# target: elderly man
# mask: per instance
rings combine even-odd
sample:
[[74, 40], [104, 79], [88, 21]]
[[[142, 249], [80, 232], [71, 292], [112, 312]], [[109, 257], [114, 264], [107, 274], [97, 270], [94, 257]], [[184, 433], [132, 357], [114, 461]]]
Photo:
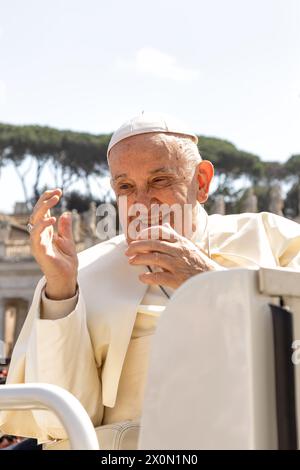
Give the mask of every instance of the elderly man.
[[[279, 266], [300, 270], [300, 228], [298, 224], [269, 213], [220, 216], [208, 216], [201, 205], [207, 200], [210, 184], [213, 177], [212, 163], [201, 159], [197, 147], [197, 137], [171, 118], [143, 113], [123, 125], [113, 135], [107, 152], [113, 190], [119, 203], [123, 196], [127, 202], [127, 211], [123, 216], [124, 234], [87, 249], [77, 256], [72, 235], [70, 214], [64, 214], [59, 218], [56, 233], [53, 227], [57, 220], [49, 212], [60, 200], [62, 193], [59, 189], [44, 192], [35, 207], [30, 220], [32, 251], [44, 274], [37, 286], [31, 307], [13, 354], [7, 383], [42, 382], [56, 384], [67, 389], [81, 401], [95, 426], [100, 429], [108, 425], [133, 427], [141, 414], [150, 347], [159, 314], [167, 303], [173, 291], [192, 276], [206, 271], [238, 267]], [[6, 412], [1, 417], [1, 429], [7, 433], [38, 438], [39, 442], [65, 438], [65, 433], [57, 419], [47, 411]], [[136, 203], [149, 209], [154, 205], [190, 207], [189, 213], [180, 212], [182, 230], [179, 234], [175, 226], [175, 218], [170, 215], [170, 224], [165, 224], [161, 215], [154, 222], [159, 224], [158, 237], [151, 237], [153, 222], [151, 214], [140, 220], [141, 227], [134, 239], [127, 229], [138, 216], [130, 211]], [[137, 443], [130, 441], [127, 448], [134, 447]], [[187, 218], [193, 230], [188, 230]]]

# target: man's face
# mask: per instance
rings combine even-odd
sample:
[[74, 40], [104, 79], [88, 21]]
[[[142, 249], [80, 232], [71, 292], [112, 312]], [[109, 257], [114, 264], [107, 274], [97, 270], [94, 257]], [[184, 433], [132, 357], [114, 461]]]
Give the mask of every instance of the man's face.
[[[148, 224], [152, 225], [150, 212], [151, 206], [165, 204], [170, 207], [176, 204], [183, 209], [186, 204], [191, 205], [194, 223], [197, 210], [197, 200], [203, 203], [207, 196], [209, 184], [212, 175], [207, 175], [207, 171], [201, 171], [202, 161], [199, 165], [191, 163], [182, 150], [179, 143], [171, 135], [152, 133], [129, 137], [117, 144], [110, 150], [109, 161], [113, 188], [119, 204], [121, 199], [127, 198], [127, 224], [138, 217], [136, 213], [129, 215], [130, 208], [136, 204], [142, 204], [149, 210]], [[159, 220], [155, 225], [165, 223], [161, 216]], [[175, 223], [171, 215], [170, 222], [171, 226]], [[205, 163], [202, 170], [205, 170]]]

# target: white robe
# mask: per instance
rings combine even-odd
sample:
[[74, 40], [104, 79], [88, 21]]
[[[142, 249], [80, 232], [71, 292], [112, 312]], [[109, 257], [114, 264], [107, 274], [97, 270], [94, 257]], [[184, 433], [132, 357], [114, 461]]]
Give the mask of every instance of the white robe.
[[[132, 337], [137, 318], [137, 314], [148, 287], [139, 281], [138, 275], [147, 269], [142, 266], [131, 266], [124, 253], [127, 245], [123, 235], [92, 247], [79, 254], [79, 296], [75, 307], [66, 317], [53, 320], [40, 319], [41, 297], [45, 283], [44, 277], [38, 283], [29, 312], [13, 352], [7, 383], [42, 382], [60, 385], [75, 395], [85, 407], [95, 426], [100, 426], [105, 416], [105, 407], [114, 408], [117, 403], [118, 390], [124, 381], [126, 393], [130, 393], [130, 388], [126, 390], [126, 374], [121, 377], [122, 372], [137, 373], [137, 382], [141, 376], [141, 388], [147, 373], [147, 362], [153, 331], [139, 338]], [[287, 267], [300, 271], [300, 225], [284, 218], [269, 213], [208, 216], [202, 208], [201, 216], [207, 221], [200, 229], [195, 243], [223, 268], [243, 267], [254, 268], [261, 266], [268, 267]], [[56, 417], [50, 412], [42, 411], [2, 412], [0, 419], [0, 429], [4, 432], [17, 435], [32, 436], [44, 441], [50, 438], [65, 438], [65, 433]], [[139, 397], [136, 409], [131, 409], [127, 418], [132, 420], [140, 411], [141, 402]], [[112, 419], [117, 419], [118, 414], [111, 413]]]

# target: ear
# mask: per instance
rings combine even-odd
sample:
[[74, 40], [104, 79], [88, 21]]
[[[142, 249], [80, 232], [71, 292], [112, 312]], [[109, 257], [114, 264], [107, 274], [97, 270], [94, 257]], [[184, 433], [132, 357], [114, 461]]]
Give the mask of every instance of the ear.
[[208, 198], [209, 190], [212, 179], [214, 175], [214, 168], [211, 162], [207, 160], [202, 160], [199, 164], [197, 168], [197, 173], [198, 191], [197, 200], [202, 204], [206, 202]]

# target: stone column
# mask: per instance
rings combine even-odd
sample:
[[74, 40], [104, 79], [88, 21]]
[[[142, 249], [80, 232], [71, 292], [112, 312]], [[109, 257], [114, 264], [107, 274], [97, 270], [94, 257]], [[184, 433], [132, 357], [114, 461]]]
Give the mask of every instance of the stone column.
[[80, 215], [76, 209], [73, 209], [72, 212], [72, 225], [73, 235], [75, 243], [78, 243], [80, 240], [81, 239], [80, 234]]
[[0, 239], [0, 258], [4, 258], [6, 255], [6, 246], [4, 241]]
[[6, 357], [11, 357], [12, 351], [15, 343], [16, 321], [17, 317], [16, 308], [13, 304], [8, 304], [6, 308], [5, 317], [5, 326], [4, 330], [6, 349]]
[[245, 198], [242, 204], [242, 212], [251, 213], [256, 213], [258, 208], [257, 207], [257, 196], [255, 195], [252, 187], [250, 187], [250, 188], [246, 190], [245, 197]]
[[270, 195], [270, 200], [269, 211], [277, 215], [283, 216], [283, 212], [282, 210], [284, 206], [284, 201], [282, 195], [281, 187], [279, 183], [277, 183], [271, 188]]
[[212, 215], [213, 214], [218, 214], [225, 215], [226, 210], [225, 206], [225, 203], [224, 196], [220, 194], [215, 197], [214, 205], [213, 203]]
[[4, 330], [5, 312], [5, 304], [4, 299], [0, 299], [0, 340], [4, 341]]
[[7, 346], [5, 340], [5, 324], [6, 304], [6, 300], [2, 298], [1, 300], [0, 298], [0, 365], [6, 363], [7, 353]]
[[26, 300], [22, 299], [18, 299], [15, 305], [16, 305], [17, 312], [16, 321], [15, 335], [14, 340], [14, 345], [16, 341], [22, 328], [28, 312], [29, 308], [29, 302]]

